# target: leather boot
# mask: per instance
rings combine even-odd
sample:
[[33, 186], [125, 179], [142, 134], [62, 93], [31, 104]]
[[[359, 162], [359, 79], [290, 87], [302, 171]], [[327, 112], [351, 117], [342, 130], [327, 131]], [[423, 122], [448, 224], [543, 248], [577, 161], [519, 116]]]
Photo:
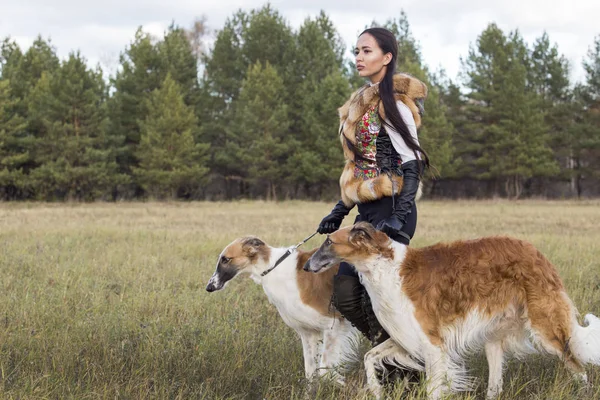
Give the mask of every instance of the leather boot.
[[361, 284], [358, 277], [347, 275], [336, 275], [334, 278], [334, 284], [333, 297], [332, 301], [335, 307], [345, 319], [346, 319], [364, 335], [369, 339], [370, 328], [366, 317], [363, 310], [363, 303], [366, 290]]

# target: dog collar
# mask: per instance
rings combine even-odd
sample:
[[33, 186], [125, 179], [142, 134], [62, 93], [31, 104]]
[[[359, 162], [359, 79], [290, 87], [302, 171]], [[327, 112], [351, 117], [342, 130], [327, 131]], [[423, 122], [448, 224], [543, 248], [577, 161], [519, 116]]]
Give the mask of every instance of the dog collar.
[[261, 273], [261, 276], [264, 277], [274, 269], [281, 263], [299, 247], [309, 240], [310, 239], [318, 233], [316, 232], [315, 232], [294, 246], [288, 248], [286, 252], [276, 261], [274, 265]]

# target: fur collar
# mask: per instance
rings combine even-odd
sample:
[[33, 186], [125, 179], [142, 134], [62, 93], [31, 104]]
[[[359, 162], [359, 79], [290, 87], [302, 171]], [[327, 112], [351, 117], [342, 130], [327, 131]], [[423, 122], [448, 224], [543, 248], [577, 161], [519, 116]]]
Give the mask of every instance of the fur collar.
[[[351, 150], [347, 148], [346, 142], [344, 136], [348, 138], [353, 144], [356, 144], [356, 135], [355, 133], [356, 125], [361, 117], [366, 113], [368, 109], [374, 105], [379, 104], [379, 112], [381, 116], [385, 118], [385, 111], [379, 97], [379, 84], [372, 85], [366, 84], [352, 94], [347, 102], [341, 107], [338, 110], [340, 118], [340, 137], [344, 150], [345, 157], [350, 160], [353, 160], [353, 155]], [[400, 100], [409, 107], [412, 112], [417, 128], [421, 126], [421, 117], [418, 107], [414, 101], [426, 98], [428, 90], [425, 84], [418, 79], [404, 73], [399, 73], [394, 75], [394, 87], [396, 100]]]
[[[367, 84], [352, 94], [349, 100], [339, 109], [340, 121], [340, 138], [346, 160], [346, 164], [340, 178], [341, 198], [347, 207], [351, 207], [355, 204], [373, 201], [385, 196], [391, 196], [400, 192], [403, 181], [401, 176], [388, 177], [387, 175], [382, 175], [366, 180], [356, 177], [354, 173], [354, 154], [346, 142], [346, 138], [356, 146], [356, 134], [357, 124], [370, 107], [379, 104], [379, 114], [385, 119], [385, 111], [379, 97], [379, 85], [371, 85]], [[421, 126], [421, 116], [415, 101], [427, 97], [427, 87], [423, 82], [407, 74], [395, 74], [394, 79], [395, 98], [408, 106], [413, 115], [417, 128]]]

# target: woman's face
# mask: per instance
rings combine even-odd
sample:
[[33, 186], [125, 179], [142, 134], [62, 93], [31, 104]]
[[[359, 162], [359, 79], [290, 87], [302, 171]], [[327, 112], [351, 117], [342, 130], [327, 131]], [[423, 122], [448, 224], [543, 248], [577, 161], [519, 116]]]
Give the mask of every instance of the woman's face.
[[369, 78], [373, 84], [382, 80], [385, 75], [387, 67], [392, 58], [392, 54], [388, 52], [389, 53], [384, 54], [374, 37], [368, 33], [363, 33], [358, 39], [356, 47], [354, 51], [356, 64], [357, 69], [361, 77]]

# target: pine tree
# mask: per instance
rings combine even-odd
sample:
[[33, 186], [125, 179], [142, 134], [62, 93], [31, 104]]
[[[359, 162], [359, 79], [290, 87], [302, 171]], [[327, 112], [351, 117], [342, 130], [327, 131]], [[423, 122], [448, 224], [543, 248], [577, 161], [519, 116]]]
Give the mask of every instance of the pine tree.
[[593, 46], [588, 50], [587, 57], [583, 64], [586, 75], [586, 80], [587, 92], [589, 97], [589, 101], [596, 105], [600, 100], [600, 34], [595, 38]]
[[267, 62], [264, 66], [258, 60], [255, 65], [250, 67], [242, 84], [242, 89], [239, 97], [234, 105], [235, 117], [231, 132], [225, 145], [225, 150], [220, 161], [230, 164], [234, 170], [242, 180], [265, 187], [265, 198], [277, 200], [277, 188], [284, 180], [287, 174], [289, 166], [286, 162], [289, 158], [290, 149], [295, 147], [295, 141], [289, 140], [288, 131], [289, 124], [287, 106], [282, 101], [284, 85], [275, 68]]
[[223, 179], [225, 183], [225, 198], [231, 198], [231, 182], [241, 182], [236, 179], [237, 171], [231, 167], [236, 165], [221, 160], [228, 160], [226, 145], [230, 140], [228, 136], [233, 118], [233, 112], [232, 105], [237, 97], [248, 66], [242, 56], [242, 32], [247, 23], [248, 15], [240, 10], [225, 22], [224, 26], [217, 34], [212, 53], [204, 58], [204, 76], [201, 83], [201, 106], [202, 112], [199, 113], [199, 136], [209, 143], [211, 147], [210, 164], [213, 168], [211, 172], [213, 177]]
[[569, 64], [565, 57], [559, 54], [557, 44], [551, 45], [549, 35], [545, 33], [535, 41], [531, 54], [531, 67], [529, 71], [528, 81], [531, 88], [538, 96], [540, 102], [539, 109], [544, 116], [544, 121], [548, 130], [549, 143], [554, 152], [555, 158], [562, 171], [560, 177], [564, 178], [570, 176], [571, 161], [569, 156], [572, 152], [570, 144], [566, 139], [570, 136], [568, 132], [573, 122], [572, 108], [570, 104], [572, 100], [572, 95], [569, 85]]
[[171, 78], [179, 85], [182, 91], [186, 105], [196, 108], [199, 102], [198, 62], [190, 42], [184, 29], [180, 28], [173, 24], [171, 24], [164, 36], [163, 40], [157, 43], [156, 48], [160, 59], [161, 65], [160, 73], [161, 79], [165, 79], [167, 74], [171, 74]]
[[572, 188], [579, 198], [583, 195], [586, 178], [592, 178], [591, 181], [597, 180], [600, 176], [600, 129], [600, 36], [596, 36], [593, 46], [589, 50], [583, 64], [586, 75], [585, 83], [576, 86], [574, 93], [574, 98], [572, 110], [573, 123], [568, 133], [570, 147], [571, 177]]
[[[339, 119], [337, 110], [347, 99], [350, 94], [350, 88], [344, 74], [339, 70], [331, 73], [320, 81], [314, 88], [312, 92], [307, 92], [303, 97], [301, 121], [302, 132], [297, 143], [293, 143], [294, 149], [289, 161], [290, 177], [291, 181], [298, 185], [303, 185], [305, 193], [310, 193], [312, 188], [316, 187], [316, 192], [321, 198], [323, 185], [332, 186], [336, 183], [343, 168], [343, 154], [339, 138]], [[337, 191], [331, 195], [338, 196]]]
[[101, 69], [93, 71], [87, 68], [86, 61], [79, 53], [72, 53], [55, 74], [43, 74], [30, 97], [29, 113], [40, 123], [40, 135], [35, 146], [35, 159], [40, 165], [31, 172], [31, 177], [36, 186], [38, 197], [46, 199], [64, 199], [93, 200], [107, 195], [113, 185], [126, 182], [126, 177], [118, 174], [114, 151], [110, 149], [106, 134], [107, 118], [105, 99], [106, 91]]
[[151, 36], [138, 27], [133, 41], [120, 56], [121, 68], [111, 80], [112, 85], [115, 90], [108, 103], [110, 122], [109, 132], [114, 143], [124, 143], [117, 150], [119, 168], [122, 173], [131, 174], [131, 168], [137, 165], [138, 161], [134, 156], [140, 141], [140, 128], [138, 121], [145, 119], [148, 114], [146, 99], [149, 93], [160, 87], [163, 77], [161, 69], [161, 57], [154, 44]]
[[195, 142], [195, 131], [197, 127], [197, 121], [193, 107], [186, 105], [181, 87], [168, 73], [162, 85], [159, 89], [152, 92], [145, 106], [148, 111], [147, 117], [139, 123], [141, 130], [141, 140], [135, 155], [139, 161], [139, 167], [133, 167], [134, 175], [140, 185], [150, 197], [160, 199], [181, 197], [186, 198], [197, 197], [200, 189], [205, 182], [208, 171], [206, 164], [209, 145]]
[[350, 87], [344, 75], [343, 44], [340, 36], [325, 13], [321, 12], [315, 19], [307, 18], [296, 35], [296, 58], [294, 75], [297, 79], [295, 90], [291, 91], [293, 95], [289, 100], [290, 109], [289, 116], [291, 123], [290, 132], [296, 143], [291, 144], [296, 148], [289, 160], [291, 167], [289, 177], [298, 192], [301, 187], [305, 194], [315, 193], [320, 196], [324, 185], [332, 186], [338, 179], [344, 163], [339, 138], [339, 118], [337, 110], [346, 100], [350, 93]]
[[[297, 94], [296, 78], [293, 73], [295, 46], [292, 30], [280, 14], [268, 4], [260, 9], [252, 10], [248, 13], [240, 11], [227, 21], [223, 29], [218, 32], [211, 56], [206, 59], [205, 78], [203, 82], [204, 92], [210, 95], [210, 101], [204, 99], [204, 107], [201, 118], [210, 122], [201, 121], [202, 129], [200, 135], [211, 143], [213, 172], [216, 177], [225, 178], [226, 182], [250, 182], [237, 180], [239, 176], [236, 165], [226, 161], [230, 159], [229, 150], [225, 147], [224, 143], [234, 143], [237, 139], [229, 137], [240, 128], [232, 125], [240, 118], [235, 116], [235, 104], [241, 92], [241, 82], [246, 78], [249, 70], [258, 62], [263, 63], [268, 62], [283, 81], [282, 93], [278, 97], [288, 105], [289, 99]], [[242, 193], [247, 194], [248, 188], [242, 184]]]
[[[557, 169], [552, 152], [548, 144], [549, 139], [542, 115], [539, 111], [539, 100], [535, 92], [529, 91], [527, 77], [530, 60], [527, 48], [518, 32], [512, 32], [508, 37], [494, 24], [490, 24], [478, 38], [476, 49], [471, 48], [465, 66], [468, 86], [471, 91], [468, 96], [470, 103], [466, 110], [469, 114], [468, 137], [462, 137], [463, 141], [469, 144], [463, 147], [463, 159], [472, 161], [475, 168], [474, 177], [481, 179], [489, 179], [504, 184], [504, 190], [507, 195], [518, 198], [522, 194], [524, 181], [534, 176], [543, 176], [556, 173]], [[499, 194], [499, 187], [495, 186], [494, 193]]]
[[[446, 116], [446, 110], [441, 100], [440, 93], [443, 89], [441, 81], [435, 74], [431, 73], [422, 60], [420, 46], [412, 34], [406, 13], [402, 10], [399, 19], [390, 19], [383, 26], [394, 33], [398, 42], [398, 50], [397, 71], [410, 74], [421, 80], [428, 86], [429, 92], [424, 106], [425, 112], [422, 121], [422, 127], [419, 131], [418, 135], [421, 146], [428, 154], [433, 167], [432, 176], [449, 177], [454, 175], [455, 168], [453, 142], [452, 144], [453, 128]], [[436, 180], [432, 180], [429, 186], [432, 191]]]
[[[4, 60], [2, 68], [2, 77], [10, 81], [11, 95], [24, 101], [30, 91], [36, 84], [43, 72], [53, 73], [61, 66], [55, 49], [49, 40], [47, 42], [39, 35], [24, 55], [16, 43], [7, 39], [3, 42], [2, 49], [2, 59]], [[20, 103], [17, 110], [21, 116], [26, 117], [26, 103]]]
[[533, 90], [545, 100], [554, 103], [565, 101], [568, 95], [569, 81], [568, 75], [569, 71], [569, 65], [567, 60], [564, 56], [559, 54], [557, 44], [551, 45], [549, 35], [545, 31], [542, 36], [535, 41], [531, 54], [531, 68], [528, 69], [528, 81]]
[[[382, 26], [391, 31], [395, 35], [398, 42], [398, 56], [397, 65], [400, 71], [410, 73], [419, 74], [423, 72], [427, 72], [427, 68], [425, 67], [423, 62], [419, 44], [412, 34], [407, 14], [402, 10], [401, 10], [399, 19], [391, 18]], [[374, 21], [373, 26], [378, 26]]]
[[0, 80], [0, 191], [3, 199], [17, 199], [22, 196], [22, 192], [26, 183], [21, 166], [29, 159], [29, 154], [20, 151], [19, 140], [26, 128], [25, 120], [15, 112], [15, 106], [17, 102], [10, 94], [10, 82], [7, 80]]
[[19, 66], [23, 57], [23, 53], [17, 43], [9, 37], [7, 37], [2, 42], [0, 46], [0, 79], [7, 81], [18, 78]]
[[[35, 151], [36, 143], [40, 140], [43, 130], [42, 122], [36, 116], [31, 114], [29, 108], [31, 93], [44, 75], [56, 72], [60, 66], [56, 51], [49, 40], [45, 40], [38, 36], [24, 54], [16, 43], [8, 37], [2, 43], [0, 53], [0, 63], [2, 70], [2, 80], [8, 82], [8, 90], [10, 94], [10, 109], [8, 113], [14, 121], [20, 121], [15, 125], [19, 129], [11, 129], [10, 137], [6, 143], [6, 150], [11, 156], [5, 161], [10, 164], [8, 171], [15, 177], [10, 185], [5, 188], [6, 196], [21, 199], [34, 197], [35, 186], [29, 175], [39, 164], [35, 158]], [[21, 125], [23, 121], [25, 126]]]

